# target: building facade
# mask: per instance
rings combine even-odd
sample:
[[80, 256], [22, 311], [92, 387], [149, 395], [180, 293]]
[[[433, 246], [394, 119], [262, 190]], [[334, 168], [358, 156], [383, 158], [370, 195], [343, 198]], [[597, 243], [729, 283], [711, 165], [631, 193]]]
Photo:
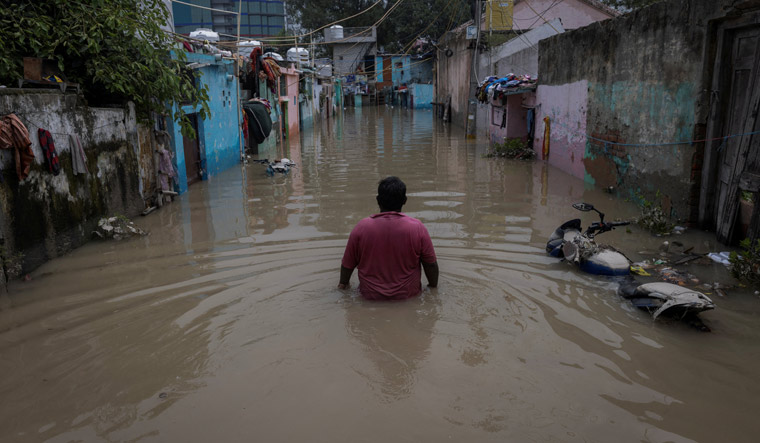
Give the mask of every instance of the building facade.
[[237, 15], [221, 11], [229, 11], [237, 13], [240, 7], [239, 2], [242, 1], [240, 32], [242, 37], [247, 38], [271, 36], [279, 34], [285, 27], [284, 1], [280, 0], [185, 0], [185, 3], [191, 3], [199, 7], [176, 3], [171, 4], [176, 32], [187, 35], [198, 28], [209, 28], [220, 34], [220, 39], [228, 40], [237, 35]]

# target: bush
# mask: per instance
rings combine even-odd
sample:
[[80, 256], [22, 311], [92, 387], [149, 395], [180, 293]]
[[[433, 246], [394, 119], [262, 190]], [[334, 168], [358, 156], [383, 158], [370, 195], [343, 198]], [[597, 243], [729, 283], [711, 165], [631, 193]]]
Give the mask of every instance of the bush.
[[526, 142], [519, 138], [511, 138], [513, 139], [508, 139], [503, 143], [496, 143], [491, 146], [491, 151], [484, 156], [489, 158], [498, 157], [514, 159], [520, 159], [529, 160], [535, 158], [535, 151], [529, 147]]
[[[637, 221], [640, 226], [654, 234], [662, 235], [671, 233], [674, 227], [674, 224], [670, 222], [670, 217], [666, 215], [660, 204], [654, 204], [653, 202], [649, 201], [639, 194], [638, 197], [640, 201], [639, 205], [641, 209], [641, 215]], [[659, 200], [661, 195], [658, 190], [655, 197]]]
[[755, 286], [760, 285], [760, 239], [753, 245], [748, 237], [740, 243], [742, 250], [741, 252], [732, 251], [729, 258], [731, 266], [731, 274], [737, 279], [741, 281]]

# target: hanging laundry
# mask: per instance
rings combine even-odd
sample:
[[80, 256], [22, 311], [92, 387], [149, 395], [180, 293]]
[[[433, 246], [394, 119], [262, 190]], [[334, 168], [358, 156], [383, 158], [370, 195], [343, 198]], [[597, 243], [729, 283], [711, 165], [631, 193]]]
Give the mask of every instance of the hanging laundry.
[[74, 134], [69, 134], [70, 142], [70, 147], [73, 167], [73, 171], [74, 175], [85, 174], [89, 173], [86, 162], [86, 156], [78, 135]]
[[14, 155], [16, 170], [19, 181], [23, 180], [28, 176], [34, 156], [31, 146], [28, 130], [15, 114], [10, 114], [3, 117], [0, 121], [0, 148], [5, 149], [14, 149]]
[[172, 161], [172, 152], [162, 148], [157, 150], [159, 157], [159, 174], [161, 189], [164, 191], [170, 191], [172, 190], [169, 183], [169, 179], [176, 179], [178, 175]]
[[60, 172], [60, 163], [55, 149], [55, 145], [52, 136], [49, 131], [39, 128], [38, 130], [38, 134], [40, 145], [46, 157], [49, 171], [54, 175], [58, 175]]

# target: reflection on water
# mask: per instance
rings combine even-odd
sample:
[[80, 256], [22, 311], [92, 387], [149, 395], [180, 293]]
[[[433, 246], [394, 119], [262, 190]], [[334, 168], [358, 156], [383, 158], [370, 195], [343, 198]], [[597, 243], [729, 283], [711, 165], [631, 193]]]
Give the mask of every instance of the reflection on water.
[[[760, 426], [753, 416], [760, 403], [759, 303], [748, 291], [717, 299], [718, 309], [703, 316], [715, 332], [702, 335], [680, 324], [656, 323], [615, 295], [615, 281], [578, 273], [544, 254], [544, 241], [559, 224], [578, 215], [569, 204], [585, 199], [612, 217], [631, 218], [637, 209], [540, 162], [514, 162], [482, 158], [487, 146], [465, 140], [462, 133], [433, 119], [431, 112], [356, 107], [309, 130], [276, 153], [298, 163], [288, 176], [267, 177], [261, 164], [241, 165], [196, 186], [174, 203], [138, 221], [151, 236], [114, 243], [91, 243], [38, 269], [30, 282], [11, 283], [10, 294], [0, 299], [0, 441], [331, 441], [404, 439], [411, 441], [753, 441]], [[378, 179], [396, 174], [406, 181], [410, 196], [404, 211], [424, 221], [433, 239], [441, 268], [440, 287], [414, 299], [396, 303], [364, 302], [355, 291], [337, 291], [338, 267], [349, 232], [360, 219], [376, 211], [375, 195]], [[604, 239], [638, 260], [644, 251], [657, 251], [660, 240], [633, 229], [604, 234]], [[711, 236], [693, 231], [679, 238], [700, 253], [716, 250]], [[709, 281], [728, 278], [720, 266], [695, 265], [691, 270]]]

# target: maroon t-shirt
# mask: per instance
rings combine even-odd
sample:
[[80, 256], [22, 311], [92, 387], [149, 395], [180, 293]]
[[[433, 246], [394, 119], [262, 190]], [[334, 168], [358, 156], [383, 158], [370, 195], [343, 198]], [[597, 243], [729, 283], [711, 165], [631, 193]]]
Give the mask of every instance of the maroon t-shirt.
[[421, 291], [421, 262], [432, 263], [437, 261], [434, 249], [428, 231], [420, 221], [399, 212], [386, 212], [373, 215], [360, 221], [351, 232], [342, 261], [343, 266], [350, 269], [358, 268], [358, 274], [360, 283], [359, 290], [363, 297], [370, 299], [402, 299], [418, 295]]

